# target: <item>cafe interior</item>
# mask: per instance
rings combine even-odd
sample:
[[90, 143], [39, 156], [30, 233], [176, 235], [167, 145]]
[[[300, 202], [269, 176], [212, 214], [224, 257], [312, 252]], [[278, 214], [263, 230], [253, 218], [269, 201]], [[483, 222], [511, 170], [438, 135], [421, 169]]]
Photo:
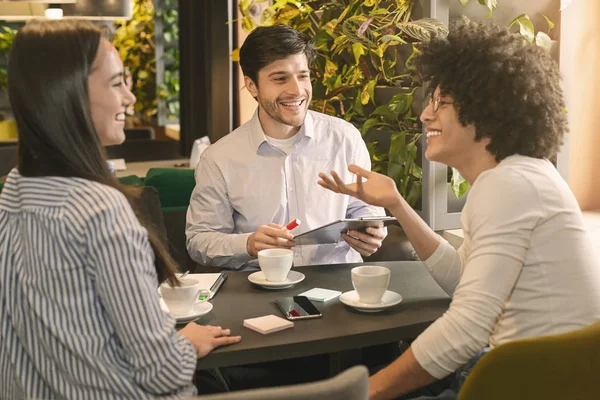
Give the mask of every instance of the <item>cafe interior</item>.
[[[144, 187], [145, 209], [169, 247], [169, 251], [187, 277], [198, 279], [206, 290], [201, 306], [176, 319], [179, 327], [188, 322], [227, 327], [244, 340], [218, 349], [198, 360], [197, 370], [231, 368], [297, 360], [297, 375], [292, 386], [281, 385], [277, 373], [233, 392], [200, 397], [209, 399], [368, 399], [368, 376], [374, 366], [392, 363], [418, 335], [448, 310], [451, 299], [429, 274], [400, 227], [391, 224], [380, 249], [359, 263], [293, 268], [284, 280], [269, 280], [267, 266], [261, 278], [247, 271], [230, 271], [193, 261], [186, 247], [186, 214], [197, 179], [193, 173], [202, 151], [254, 117], [256, 102], [246, 87], [238, 61], [240, 47], [253, 28], [283, 21], [296, 29], [301, 16], [321, 27], [319, 19], [347, 13], [363, 23], [367, 18], [360, 12], [376, 3], [391, 15], [410, 3], [405, 24], [408, 28], [397, 33], [399, 65], [405, 65], [415, 44], [460, 18], [502, 25], [547, 49], [560, 68], [570, 129], [559, 152], [551, 161], [576, 196], [595, 249], [600, 254], [600, 160], [595, 153], [600, 147], [600, 136], [596, 131], [600, 58], [600, 30], [588, 10], [598, 0], [413, 0], [322, 0], [318, 1], [258, 0], [0, 0], [0, 176], [6, 176], [17, 163], [18, 134], [7, 96], [7, 66], [10, 48], [17, 30], [32, 18], [79, 18], [93, 21], [108, 31], [128, 73], [128, 83], [138, 99], [127, 115], [124, 143], [105, 148], [109, 162], [121, 184]], [[589, 391], [600, 367], [600, 329], [597, 324], [594, 331], [528, 339], [474, 370], [459, 393], [459, 399], [600, 398], [600, 385]], [[374, 164], [398, 181], [410, 180], [400, 193], [435, 232], [457, 249], [462, 245], [461, 211], [470, 190], [467, 183], [449, 167], [426, 159], [423, 151], [427, 143], [421, 124], [412, 120], [400, 148], [411, 149], [404, 161], [420, 172], [409, 176], [392, 176], [392, 164], [398, 150], [397, 132], [365, 127], [364, 122], [347, 117], [361, 132]], [[360, 266], [384, 267], [387, 283], [381, 302], [363, 304], [351, 296], [358, 283]], [[377, 107], [396, 107], [408, 89], [376, 79], [370, 87], [348, 89], [372, 95], [367, 104]], [[427, 105], [424, 88], [412, 82], [409, 105], [394, 121], [405, 124]], [[344, 118], [344, 109], [315, 88], [311, 109]], [[319, 57], [325, 54], [335, 70], [341, 73], [348, 59], [320, 42], [320, 31], [314, 31]], [[291, 318], [298, 303], [281, 303], [305, 295], [318, 318]], [[573, 389], [568, 397], [560, 397], [555, 390], [565, 382], [587, 381], [580, 391]], [[535, 397], [542, 387], [556, 392], [551, 397]], [[318, 72], [312, 76], [314, 88], [320, 76]]]

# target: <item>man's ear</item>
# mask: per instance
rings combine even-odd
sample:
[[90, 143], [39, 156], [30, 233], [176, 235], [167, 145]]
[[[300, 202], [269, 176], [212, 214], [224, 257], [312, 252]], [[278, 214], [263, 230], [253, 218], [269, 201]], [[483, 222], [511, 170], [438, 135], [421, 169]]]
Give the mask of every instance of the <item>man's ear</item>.
[[258, 90], [256, 85], [253, 81], [252, 79], [247, 76], [244, 76], [245, 85], [247, 89], [254, 98], [258, 97]]

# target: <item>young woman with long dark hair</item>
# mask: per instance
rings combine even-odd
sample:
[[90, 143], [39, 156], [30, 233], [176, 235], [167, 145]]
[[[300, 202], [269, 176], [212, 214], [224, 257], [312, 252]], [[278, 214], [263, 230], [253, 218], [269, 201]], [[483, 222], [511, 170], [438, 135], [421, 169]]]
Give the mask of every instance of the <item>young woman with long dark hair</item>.
[[96, 26], [85, 21], [30, 21], [18, 33], [11, 49], [8, 72], [10, 100], [19, 131], [19, 166], [10, 172], [0, 197], [0, 398], [124, 398], [181, 397], [195, 395], [196, 389], [192, 382], [198, 357], [202, 357], [218, 346], [237, 342], [241, 338], [229, 336], [230, 330], [191, 323], [178, 332], [174, 328], [174, 320], [160, 308], [157, 292], [158, 283], [166, 279], [176, 284], [176, 266], [152, 230], [144, 228], [131, 206], [135, 193], [119, 185], [108, 169], [103, 146], [123, 142], [125, 110], [136, 100], [124, 82], [124, 68], [117, 52]]

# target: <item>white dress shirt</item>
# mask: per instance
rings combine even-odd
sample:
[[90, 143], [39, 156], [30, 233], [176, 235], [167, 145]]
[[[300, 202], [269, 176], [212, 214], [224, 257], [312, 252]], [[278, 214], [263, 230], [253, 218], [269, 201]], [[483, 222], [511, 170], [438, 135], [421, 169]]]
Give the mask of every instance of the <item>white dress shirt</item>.
[[473, 185], [461, 216], [464, 241], [458, 252], [443, 239], [435, 252], [425, 263], [432, 275], [444, 290], [453, 297], [449, 310], [413, 342], [412, 349], [419, 364], [434, 377], [441, 378], [453, 372], [489, 344], [493, 347], [515, 339], [562, 333], [584, 327], [600, 320], [600, 262], [585, 229], [580, 209], [570, 189], [549, 161], [516, 155], [505, 159], [496, 167], [481, 174]]
[[[274, 145], [267, 140], [256, 112], [251, 120], [209, 147], [202, 155], [195, 172], [196, 186], [191, 196], [186, 225], [187, 249], [192, 259], [204, 264], [236, 269], [256, 266], [256, 262], [247, 252], [247, 238], [261, 225], [275, 223], [283, 226], [298, 217], [303, 223], [291, 233], [297, 235], [339, 219], [386, 214], [382, 208], [370, 206], [357, 199], [334, 193], [317, 185], [318, 173], [335, 170], [346, 183], [356, 179], [347, 169], [349, 164], [356, 164], [370, 171], [370, 157], [359, 131], [351, 124], [343, 120], [308, 110], [305, 121], [289, 154]], [[340, 238], [337, 244], [298, 246], [294, 249], [294, 265], [304, 265], [361, 262], [361, 255]]]

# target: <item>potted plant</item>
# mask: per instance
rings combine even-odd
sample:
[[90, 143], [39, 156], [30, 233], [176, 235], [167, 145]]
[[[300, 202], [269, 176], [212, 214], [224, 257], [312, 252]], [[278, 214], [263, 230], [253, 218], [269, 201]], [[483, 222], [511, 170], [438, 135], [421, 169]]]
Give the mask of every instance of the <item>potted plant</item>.
[[[386, 174], [394, 179], [400, 192], [411, 206], [418, 207], [421, 197], [422, 173], [418, 143], [422, 133], [416, 117], [419, 110], [412, 107], [415, 98], [422, 100], [421, 84], [412, 63], [417, 51], [414, 44], [429, 37], [432, 33], [447, 34], [447, 29], [441, 22], [431, 19], [412, 20], [413, 8], [417, 2], [413, 0], [351, 0], [343, 2], [335, 0], [307, 1], [280, 0], [262, 10], [259, 17], [261, 25], [285, 24], [314, 37], [318, 55], [312, 70], [313, 92], [312, 109], [340, 117], [354, 124], [362, 133], [371, 156], [373, 170]], [[242, 0], [239, 5], [243, 28], [248, 31], [256, 27], [253, 17], [257, 4], [268, 0]], [[232, 56], [237, 61], [237, 51]]]

